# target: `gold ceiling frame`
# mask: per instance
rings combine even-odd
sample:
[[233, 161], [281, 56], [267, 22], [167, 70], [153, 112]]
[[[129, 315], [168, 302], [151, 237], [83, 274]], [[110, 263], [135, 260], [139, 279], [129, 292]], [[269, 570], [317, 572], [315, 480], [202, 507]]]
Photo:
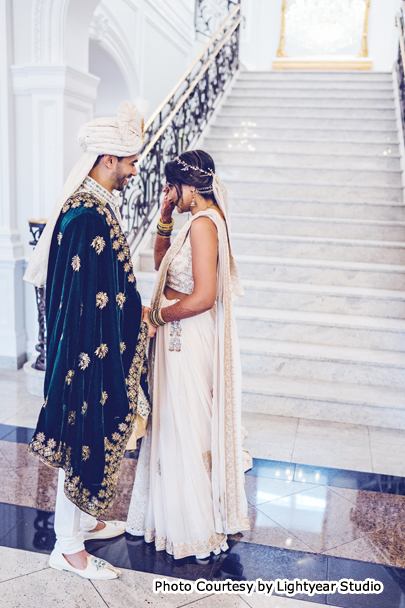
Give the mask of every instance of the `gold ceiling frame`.
[[[313, 59], [310, 61], [305, 61], [305, 57], [290, 57], [293, 59], [297, 59], [296, 63], [291, 63], [290, 69], [297, 69], [297, 65], [302, 64], [302, 67], [311, 68], [313, 69], [318, 67], [324, 66], [323, 69], [329, 69], [334, 66], [331, 64], [342, 64], [341, 69], [350, 69], [349, 65], [350, 65], [349, 61], [341, 62], [334, 62], [332, 58], [330, 62], [325, 63], [319, 62]], [[361, 48], [357, 56], [358, 58], [363, 59], [368, 57], [368, 32], [370, 5], [370, 0], [365, 0], [365, 14], [361, 44]], [[277, 57], [283, 59], [290, 58], [285, 51], [286, 37], [285, 33], [287, 5], [288, 0], [283, 0], [282, 7], [280, 41], [277, 53]], [[283, 63], [275, 61], [274, 66], [275, 69], [283, 69]], [[363, 68], [353, 65], [354, 68], [361, 69], [371, 69], [371, 64], [366, 63]], [[288, 67], [286, 63], [284, 67]]]

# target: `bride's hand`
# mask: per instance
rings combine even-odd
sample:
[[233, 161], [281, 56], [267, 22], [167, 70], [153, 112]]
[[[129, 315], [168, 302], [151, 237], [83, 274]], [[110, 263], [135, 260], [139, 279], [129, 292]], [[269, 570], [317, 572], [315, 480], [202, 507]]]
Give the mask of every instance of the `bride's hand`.
[[172, 219], [172, 214], [176, 204], [176, 201], [174, 201], [172, 196], [173, 190], [175, 191], [174, 187], [166, 186], [163, 191], [164, 195], [164, 199], [163, 199], [161, 207], [161, 217], [164, 222], [170, 223]]
[[151, 309], [150, 307], [142, 306], [142, 319], [148, 326], [148, 338], [153, 338], [157, 332], [157, 328], [153, 326], [150, 322], [148, 313]]

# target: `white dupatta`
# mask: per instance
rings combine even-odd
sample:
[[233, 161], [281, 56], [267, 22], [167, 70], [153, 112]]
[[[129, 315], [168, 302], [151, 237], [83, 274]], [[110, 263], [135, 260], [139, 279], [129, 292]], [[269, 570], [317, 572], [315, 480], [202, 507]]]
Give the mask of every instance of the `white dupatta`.
[[[242, 460], [241, 401], [241, 370], [236, 321], [232, 302], [245, 294], [230, 249], [226, 224], [214, 207], [194, 215], [181, 230], [164, 257], [160, 266], [152, 299], [152, 308], [158, 308], [166, 282], [167, 270], [172, 260], [181, 249], [193, 221], [200, 217], [210, 217], [217, 227], [219, 244], [218, 249], [215, 350], [212, 416], [212, 486], [216, 533], [230, 533], [250, 528], [247, 512], [247, 502], [244, 489], [244, 470]], [[152, 342], [150, 356], [150, 378], [149, 385], [153, 404], [153, 369], [155, 341]]]

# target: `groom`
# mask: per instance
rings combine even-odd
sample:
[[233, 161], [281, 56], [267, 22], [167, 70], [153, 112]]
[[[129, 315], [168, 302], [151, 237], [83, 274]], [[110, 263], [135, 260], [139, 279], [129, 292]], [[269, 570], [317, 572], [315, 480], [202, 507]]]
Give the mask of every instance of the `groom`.
[[90, 539], [106, 539], [125, 533], [125, 522], [102, 522], [96, 519], [111, 506], [115, 498], [120, 464], [136, 421], [139, 396], [145, 402], [146, 384], [146, 341], [157, 331], [142, 320], [142, 306], [135, 279], [129, 247], [121, 228], [119, 203], [113, 194], [114, 190], [122, 191], [130, 178], [137, 175], [135, 166], [137, 155], [143, 144], [143, 119], [137, 107], [129, 102], [122, 102], [116, 118], [98, 118], [81, 127], [78, 139], [85, 153], [70, 174], [31, 259], [24, 279], [37, 285], [46, 285], [47, 363], [44, 390], [45, 399], [29, 451], [45, 463], [59, 469], [55, 517], [56, 544], [48, 562], [52, 568], [72, 571], [87, 579], [117, 578], [121, 571], [85, 552], [84, 541]]

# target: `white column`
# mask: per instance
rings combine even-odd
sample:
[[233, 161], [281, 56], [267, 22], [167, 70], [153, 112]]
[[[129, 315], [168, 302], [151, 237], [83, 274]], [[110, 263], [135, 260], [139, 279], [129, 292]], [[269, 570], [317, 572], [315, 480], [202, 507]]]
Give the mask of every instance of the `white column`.
[[[57, 199], [60, 190], [69, 172], [82, 153], [77, 141], [77, 133], [80, 125], [92, 119], [99, 78], [65, 65], [45, 65], [31, 64], [23, 66], [12, 66], [13, 87], [15, 102], [16, 126], [16, 159], [18, 214], [17, 221], [24, 245], [27, 262], [31, 253], [28, 219], [36, 219], [47, 218]], [[33, 286], [24, 284], [25, 298], [27, 343], [26, 350], [29, 356], [34, 353], [38, 331], [36, 307]]]
[[0, 0], [0, 165], [0, 366], [11, 368], [21, 367], [25, 360], [25, 342], [23, 292], [22, 281], [24, 262], [23, 247], [17, 227], [16, 215], [16, 208], [14, 132], [14, 113], [12, 91], [10, 84], [10, 65], [12, 61], [12, 35], [11, 0]]

